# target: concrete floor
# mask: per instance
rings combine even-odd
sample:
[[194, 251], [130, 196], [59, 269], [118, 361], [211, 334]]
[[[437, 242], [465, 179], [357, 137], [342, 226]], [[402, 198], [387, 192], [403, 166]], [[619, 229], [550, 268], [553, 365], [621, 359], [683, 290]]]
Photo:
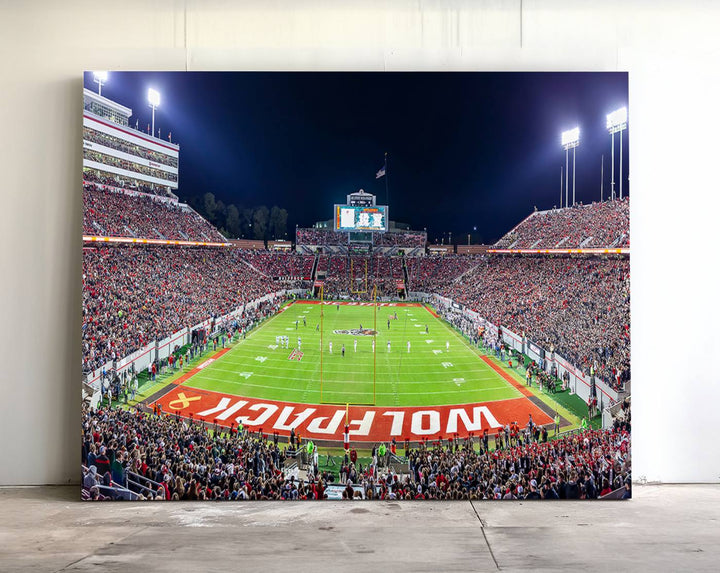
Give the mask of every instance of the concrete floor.
[[634, 500], [622, 502], [550, 502], [430, 503], [426, 502], [286, 503], [80, 503], [78, 487], [0, 488], [0, 571], [90, 571], [99, 566], [104, 572], [163, 571], [260, 571], [471, 571], [720, 571], [720, 486], [645, 486], [634, 486]]

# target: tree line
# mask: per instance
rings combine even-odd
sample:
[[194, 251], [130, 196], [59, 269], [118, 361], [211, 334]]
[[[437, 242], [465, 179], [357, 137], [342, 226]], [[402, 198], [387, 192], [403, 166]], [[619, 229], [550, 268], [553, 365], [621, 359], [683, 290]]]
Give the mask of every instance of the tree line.
[[226, 237], [232, 239], [253, 239], [260, 240], [287, 239], [287, 223], [288, 213], [286, 209], [274, 205], [269, 209], [264, 205], [248, 208], [231, 204], [227, 205], [221, 200], [216, 198], [213, 193], [208, 192], [203, 195], [194, 197], [189, 200], [190, 206], [211, 223]]

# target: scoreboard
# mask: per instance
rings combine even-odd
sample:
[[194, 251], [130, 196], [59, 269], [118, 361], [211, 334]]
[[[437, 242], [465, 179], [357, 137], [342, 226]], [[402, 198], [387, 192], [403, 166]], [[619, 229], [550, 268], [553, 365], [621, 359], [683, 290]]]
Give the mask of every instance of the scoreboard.
[[388, 231], [387, 206], [379, 206], [335, 205], [334, 214], [334, 230], [339, 231]]

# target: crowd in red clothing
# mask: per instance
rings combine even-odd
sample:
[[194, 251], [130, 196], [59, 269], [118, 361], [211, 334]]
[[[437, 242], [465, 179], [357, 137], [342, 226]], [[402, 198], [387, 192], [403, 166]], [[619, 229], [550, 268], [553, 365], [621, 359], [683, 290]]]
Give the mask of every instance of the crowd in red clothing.
[[260, 272], [272, 278], [283, 277], [310, 278], [311, 273], [314, 260], [314, 256], [298, 254], [291, 252], [287, 253], [263, 251], [258, 250], [254, 251], [249, 251], [243, 254], [243, 259], [252, 265]]
[[624, 200], [608, 201], [586, 205], [581, 204], [567, 208], [536, 212], [499, 240], [495, 246], [501, 248], [572, 248], [629, 247], [629, 199]]
[[424, 249], [427, 243], [427, 234], [424, 232], [389, 232], [376, 235], [374, 244], [377, 246], [395, 246], [403, 248], [422, 248]]
[[[300, 286], [299, 282], [275, 282], [257, 272], [243, 261], [253, 252], [227, 248], [118, 247], [114, 248], [86, 248], [83, 252], [83, 370], [89, 372], [111, 360], [121, 358], [157, 339], [162, 339], [187, 326], [193, 326], [209, 318], [224, 315], [255, 299], [282, 289]], [[274, 257], [289, 257], [293, 255], [279, 254]]]
[[472, 255], [443, 255], [427, 257], [410, 257], [406, 259], [409, 281], [408, 289], [412, 291], [429, 292], [437, 292], [443, 287], [456, 280], [480, 261], [479, 257]]
[[[277, 443], [242, 432], [221, 435], [201, 425], [172, 417], [119, 409], [94, 410], [83, 407], [82, 420], [82, 463], [87, 469], [83, 476], [83, 487], [89, 499], [100, 499], [103, 495], [97, 485], [127, 485], [143, 499], [168, 500], [204, 500], [307, 499], [309, 494], [324, 497], [324, 486], [320, 479], [307, 488], [294, 480], [285, 480], [283, 470], [285, 454]], [[130, 472], [142, 477], [131, 480], [142, 487], [131, 485], [127, 479]]]
[[446, 447], [421, 448], [410, 453], [411, 477], [403, 491], [405, 499], [593, 499], [624, 487], [629, 498], [631, 463], [630, 436], [628, 430], [586, 430], [553, 440], [544, 441], [533, 437], [506, 440], [503, 448], [481, 447], [479, 452], [467, 447], [458, 447], [453, 451]]
[[119, 191], [111, 191], [102, 189], [93, 184], [86, 184], [83, 188], [83, 233], [89, 235], [211, 242], [226, 242], [226, 240], [212, 225], [190, 208], [168, 201], [155, 199], [151, 196], [133, 195]]
[[629, 379], [630, 349], [630, 271], [628, 258], [593, 258], [492, 256], [485, 259], [460, 280], [439, 287], [435, 291], [470, 308], [495, 325], [506, 327], [520, 335], [524, 332], [527, 338], [549, 351], [553, 349], [585, 373], [590, 373], [591, 366], [596, 375], [616, 388]]
[[[296, 243], [299, 245], [320, 246], [331, 245], [348, 245], [348, 233], [344, 232], [338, 232], [331, 229], [321, 229], [314, 228], [310, 229], [296, 229]], [[402, 248], [425, 248], [427, 241], [427, 235], [425, 232], [401, 231], [392, 231], [394, 232], [376, 233], [373, 241], [375, 246], [386, 247], [390, 247], [394, 246]]]
[[335, 232], [331, 229], [304, 229], [300, 228], [296, 230], [296, 245], [322, 246], [327, 245], [348, 245], [348, 233]]
[[318, 269], [321, 273], [325, 271], [325, 296], [329, 298], [350, 296], [356, 293], [367, 298], [372, 296], [373, 287], [377, 287], [377, 296], [397, 296], [397, 280], [404, 280], [403, 263], [403, 258], [398, 256], [389, 257], [376, 255], [372, 256], [320, 255]]
[[[549, 439], [547, 428], [538, 428], [530, 422], [523, 428], [515, 425], [501, 429], [498, 436], [425, 443], [407, 451], [407, 467], [395, 474], [385, 463], [378, 464], [377, 449], [373, 450], [372, 462], [363, 468], [352, 449], [342, 466], [343, 499], [357, 498], [391, 500], [595, 499], [619, 489], [624, 497], [630, 497], [631, 456], [628, 403], [624, 422], [610, 430], [584, 430]], [[99, 485], [128, 487], [143, 499], [168, 500], [321, 500], [326, 498], [327, 482], [335, 479], [310, 464], [306, 481], [289, 476], [285, 473], [286, 447], [278, 443], [276, 435], [272, 438], [232, 428], [225, 433], [174, 416], [143, 413], [138, 410], [108, 409], [95, 410], [82, 407], [82, 437], [83, 491], [85, 499], [113, 498], [112, 489], [99, 489]]]

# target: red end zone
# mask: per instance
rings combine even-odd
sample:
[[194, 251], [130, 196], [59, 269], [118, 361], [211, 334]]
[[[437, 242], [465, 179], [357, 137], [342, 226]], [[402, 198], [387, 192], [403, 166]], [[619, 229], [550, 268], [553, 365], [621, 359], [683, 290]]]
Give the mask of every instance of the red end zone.
[[374, 306], [383, 307], [422, 307], [422, 303], [413, 303], [395, 302], [391, 303], [385, 302], [380, 302], [376, 303], [372, 302], [362, 302], [340, 301], [328, 301], [306, 300], [301, 300], [297, 301], [294, 301], [290, 304], [305, 304], [318, 305], [320, 304], [330, 306], [340, 305], [341, 306], [361, 306], [370, 307]]
[[[474, 404], [428, 407], [375, 407], [349, 406], [348, 417], [351, 437], [360, 442], [380, 442], [396, 438], [399, 442], [407, 438], [413, 441], [452, 437], [456, 434], [461, 438], [473, 433], [476, 437], [486, 429], [492, 435], [507, 423], [517, 422], [522, 428], [526, 425], [530, 414], [536, 424], [550, 424], [553, 420], [525, 397], [508, 400]], [[162, 405], [163, 411], [169, 414], [177, 413], [184, 417], [190, 417], [225, 426], [242, 423], [248, 430], [288, 435], [292, 429], [303, 436], [319, 440], [341, 441], [347, 411], [341, 406], [291, 403], [235, 396], [215, 392], [174, 386], [171, 391], [156, 402]]]

